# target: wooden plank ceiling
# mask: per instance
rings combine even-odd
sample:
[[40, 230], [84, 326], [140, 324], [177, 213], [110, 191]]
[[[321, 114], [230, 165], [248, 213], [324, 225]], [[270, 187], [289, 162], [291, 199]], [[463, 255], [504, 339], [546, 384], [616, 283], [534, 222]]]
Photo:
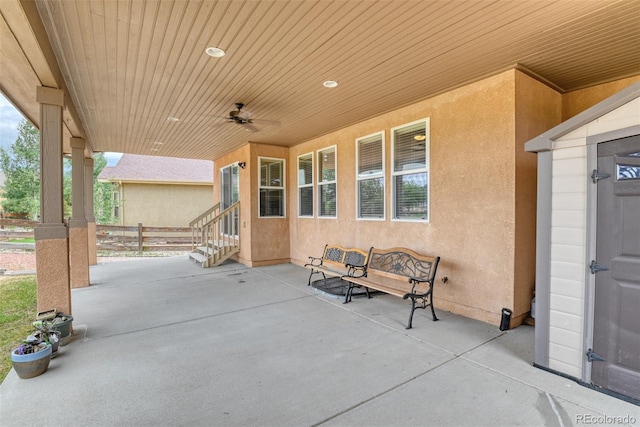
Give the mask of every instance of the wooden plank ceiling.
[[[36, 0], [36, 6], [88, 142], [94, 150], [203, 159], [214, 159], [250, 141], [291, 146], [520, 64], [565, 92], [640, 73], [640, 0], [607, 1], [487, 0], [429, 1], [313, 0], [295, 1], [130, 0], [54, 1]], [[223, 119], [242, 101], [259, 131], [247, 132], [244, 127]], [[225, 49], [226, 56], [216, 59], [204, 54], [209, 45]], [[3, 34], [12, 32], [19, 43], [19, 37], [8, 16]], [[28, 60], [14, 68], [28, 75]], [[340, 82], [337, 88], [324, 88], [326, 79]], [[21, 96], [12, 99], [20, 105]]]

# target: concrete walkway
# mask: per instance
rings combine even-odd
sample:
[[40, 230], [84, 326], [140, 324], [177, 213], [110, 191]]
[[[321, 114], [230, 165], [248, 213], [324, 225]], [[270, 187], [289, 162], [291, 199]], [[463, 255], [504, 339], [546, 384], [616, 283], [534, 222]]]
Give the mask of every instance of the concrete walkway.
[[313, 425], [386, 426], [433, 425], [469, 426], [617, 424], [637, 425], [640, 421], [640, 408], [531, 366], [533, 358], [533, 327], [524, 326], [502, 333], [497, 327], [439, 311], [440, 322], [432, 322], [428, 313], [417, 311], [412, 331], [404, 330], [409, 304], [396, 297], [380, 295], [371, 300], [356, 297], [349, 305], [306, 286], [308, 270], [289, 264], [250, 269], [233, 262], [214, 269], [202, 269], [183, 256], [97, 265], [91, 268], [92, 287], [72, 291], [75, 337], [52, 362], [48, 371], [37, 378], [22, 380], [12, 371], [0, 387], [0, 425], [4, 427], [28, 425], [105, 426], [309, 426]]

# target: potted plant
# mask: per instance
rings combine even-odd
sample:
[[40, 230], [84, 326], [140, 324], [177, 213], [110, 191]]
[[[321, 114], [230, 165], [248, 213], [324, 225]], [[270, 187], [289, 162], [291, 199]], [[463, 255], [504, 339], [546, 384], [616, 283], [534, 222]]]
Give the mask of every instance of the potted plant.
[[31, 336], [18, 347], [12, 350], [11, 357], [13, 367], [20, 378], [25, 379], [32, 378], [42, 374], [47, 370], [50, 362], [52, 349], [51, 344], [40, 340]]
[[71, 337], [71, 329], [73, 318], [73, 316], [64, 314], [58, 312], [54, 318], [50, 321], [51, 325], [51, 329], [59, 331], [61, 333], [59, 337], [60, 341], [63, 346], [67, 344]]
[[36, 339], [51, 344], [52, 349], [52, 353], [51, 358], [56, 358], [59, 347], [61, 334], [62, 334], [59, 330], [55, 329], [52, 322], [47, 320], [39, 320], [32, 323], [36, 331], [31, 335]]
[[73, 319], [72, 315], [67, 315], [59, 312], [54, 308], [37, 313], [36, 320], [44, 323], [42, 324], [49, 330], [61, 332], [58, 336], [61, 345], [65, 345], [70, 338], [71, 332], [71, 326]]

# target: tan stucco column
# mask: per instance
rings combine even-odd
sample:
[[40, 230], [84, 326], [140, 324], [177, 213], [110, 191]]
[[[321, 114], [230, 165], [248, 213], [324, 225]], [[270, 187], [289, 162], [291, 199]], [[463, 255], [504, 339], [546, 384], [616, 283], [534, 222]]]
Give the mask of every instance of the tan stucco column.
[[84, 139], [78, 138], [71, 138], [70, 143], [72, 151], [72, 217], [69, 221], [69, 249], [70, 279], [72, 288], [79, 288], [89, 286], [89, 272], [88, 239], [87, 219], [85, 217], [85, 183], [84, 176], [85, 172], [84, 157], [85, 143]]
[[60, 312], [71, 314], [71, 298], [68, 254], [69, 250], [68, 230], [63, 220], [63, 153], [62, 149], [64, 93], [62, 90], [45, 87], [36, 87], [36, 99], [40, 106], [41, 125], [40, 134], [41, 222], [35, 229], [37, 282], [37, 305], [39, 311], [55, 308]]
[[96, 225], [94, 213], [94, 183], [93, 179], [94, 161], [92, 158], [85, 158], [84, 161], [85, 172], [84, 177], [84, 189], [85, 201], [84, 205], [85, 211], [85, 217], [87, 221], [88, 253], [88, 261], [89, 265], [97, 265], [97, 252]]

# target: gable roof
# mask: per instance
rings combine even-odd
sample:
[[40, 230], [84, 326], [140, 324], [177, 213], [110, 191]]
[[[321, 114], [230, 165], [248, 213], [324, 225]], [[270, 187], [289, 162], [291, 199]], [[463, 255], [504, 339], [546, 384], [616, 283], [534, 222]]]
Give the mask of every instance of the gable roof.
[[532, 152], [552, 151], [554, 141], [610, 112], [635, 99], [640, 97], [640, 82], [636, 82], [628, 87], [593, 106], [538, 136], [525, 144], [525, 151]]
[[182, 184], [195, 184], [208, 185], [213, 184], [213, 162], [205, 160], [175, 158], [155, 156], [147, 156], [131, 154], [123, 154], [116, 165], [105, 167], [98, 176], [98, 180], [107, 181], [140, 182]]

